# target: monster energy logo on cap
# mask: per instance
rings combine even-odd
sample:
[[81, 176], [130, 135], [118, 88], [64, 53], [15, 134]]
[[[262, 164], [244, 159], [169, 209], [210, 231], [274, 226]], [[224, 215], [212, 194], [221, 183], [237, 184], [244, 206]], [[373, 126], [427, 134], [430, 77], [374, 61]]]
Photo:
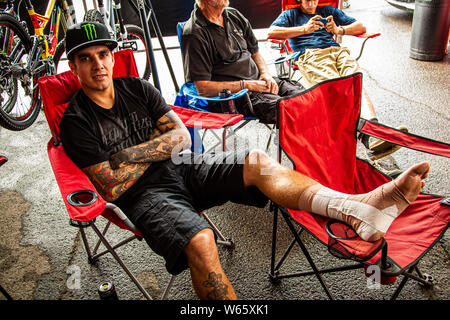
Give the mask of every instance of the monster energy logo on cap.
[[87, 39], [89, 40], [93, 40], [97, 38], [97, 34], [96, 29], [94, 24], [86, 24], [81, 26], [84, 30], [86, 34]]
[[69, 59], [72, 59], [74, 53], [77, 51], [89, 46], [98, 45], [103, 45], [107, 46], [110, 50], [114, 50], [117, 46], [117, 41], [111, 38], [111, 36], [106, 25], [95, 22], [84, 22], [72, 26], [67, 29], [65, 42], [67, 55]]

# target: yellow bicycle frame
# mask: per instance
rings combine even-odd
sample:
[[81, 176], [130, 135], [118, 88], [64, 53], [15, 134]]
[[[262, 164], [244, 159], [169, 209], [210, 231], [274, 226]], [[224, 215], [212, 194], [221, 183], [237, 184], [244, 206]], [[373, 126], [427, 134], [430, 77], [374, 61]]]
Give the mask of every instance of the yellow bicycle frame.
[[[48, 37], [44, 34], [44, 30], [48, 23], [57, 0], [49, 0], [46, 10], [45, 14], [43, 15], [36, 13], [34, 9], [28, 10], [29, 15], [35, 31], [35, 36], [38, 36], [44, 43], [44, 47], [45, 49], [42, 54], [43, 59], [53, 56], [58, 40], [58, 35], [61, 16], [61, 11], [59, 11], [57, 16], [56, 23], [54, 26], [53, 33]], [[52, 45], [49, 49], [49, 40]], [[65, 6], [65, 1], [63, 1], [63, 5]]]

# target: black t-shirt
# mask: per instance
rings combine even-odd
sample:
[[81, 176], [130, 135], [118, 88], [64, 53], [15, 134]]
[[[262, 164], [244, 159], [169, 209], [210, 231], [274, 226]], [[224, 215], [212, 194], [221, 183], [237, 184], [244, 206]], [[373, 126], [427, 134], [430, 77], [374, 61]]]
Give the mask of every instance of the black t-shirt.
[[183, 28], [182, 45], [182, 54], [185, 77], [186, 82], [205, 80], [217, 81], [250, 80], [258, 79], [259, 75], [259, 71], [251, 55], [258, 52], [258, 43], [248, 20], [234, 8], [226, 8], [223, 13], [224, 27], [215, 24], [206, 19], [196, 4], [191, 17], [185, 24]]
[[60, 137], [66, 153], [79, 168], [83, 168], [109, 160], [111, 155], [123, 149], [139, 144], [148, 140], [159, 118], [171, 110], [159, 93], [149, 82], [134, 77], [114, 78], [115, 104], [111, 109], [105, 109], [99, 106], [80, 90], [72, 99], [63, 116], [60, 123]]

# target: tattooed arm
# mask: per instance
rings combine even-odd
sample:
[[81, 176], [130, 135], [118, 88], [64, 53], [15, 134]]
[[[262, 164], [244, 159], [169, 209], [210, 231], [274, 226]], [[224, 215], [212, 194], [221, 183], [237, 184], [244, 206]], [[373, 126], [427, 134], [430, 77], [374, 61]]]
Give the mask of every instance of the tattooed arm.
[[105, 161], [82, 169], [88, 176], [101, 196], [107, 201], [111, 202], [115, 200], [135, 183], [142, 175], [152, 162], [164, 160], [170, 158], [172, 152], [180, 152], [190, 146], [190, 137], [189, 133], [182, 122], [173, 111], [169, 111], [157, 121], [157, 128], [160, 133], [152, 133], [147, 142], [125, 149], [113, 155], [109, 161]]
[[104, 161], [104, 162], [87, 167], [82, 170], [90, 179], [98, 192], [106, 201], [111, 202], [115, 200], [136, 182], [150, 165], [150, 163], [142, 163], [123, 165], [119, 168], [115, 170], [111, 168], [109, 161]]
[[110, 163], [112, 168], [118, 168], [120, 164], [143, 163], [162, 161], [170, 158], [173, 153], [178, 153], [190, 147], [191, 142], [189, 133], [184, 125], [175, 113], [174, 111], [169, 111], [157, 121], [158, 130], [162, 133], [158, 136], [153, 134], [148, 141], [132, 147], [122, 150], [111, 156]]

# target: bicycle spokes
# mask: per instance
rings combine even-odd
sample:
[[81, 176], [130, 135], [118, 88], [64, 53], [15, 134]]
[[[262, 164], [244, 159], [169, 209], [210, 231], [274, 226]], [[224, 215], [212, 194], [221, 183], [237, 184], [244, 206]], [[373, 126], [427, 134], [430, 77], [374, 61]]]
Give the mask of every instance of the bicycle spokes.
[[0, 125], [11, 130], [22, 130], [31, 125], [37, 117], [40, 106], [39, 92], [36, 87], [38, 77], [35, 71], [39, 72], [39, 68], [35, 70], [31, 67], [38, 67], [34, 62], [31, 53], [39, 54], [39, 49], [31, 50], [31, 40], [22, 26], [15, 18], [9, 15], [0, 15], [0, 43], [1, 47], [0, 58]]

